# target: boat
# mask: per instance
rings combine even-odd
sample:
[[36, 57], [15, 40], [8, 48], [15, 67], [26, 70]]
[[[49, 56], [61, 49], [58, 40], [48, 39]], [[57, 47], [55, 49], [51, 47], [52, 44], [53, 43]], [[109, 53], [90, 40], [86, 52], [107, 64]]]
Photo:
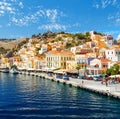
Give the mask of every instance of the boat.
[[5, 68], [0, 71], [4, 73], [9, 73], [9, 68]]
[[18, 70], [14, 69], [10, 69], [10, 73], [14, 74], [18, 74], [20, 72]]

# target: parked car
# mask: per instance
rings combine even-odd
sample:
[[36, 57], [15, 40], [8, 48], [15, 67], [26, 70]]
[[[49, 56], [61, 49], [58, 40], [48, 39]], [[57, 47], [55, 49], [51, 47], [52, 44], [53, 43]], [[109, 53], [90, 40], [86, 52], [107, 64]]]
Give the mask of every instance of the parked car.
[[71, 78], [78, 78], [78, 75], [72, 75]]
[[52, 73], [48, 73], [48, 76], [51, 77], [54, 75]]
[[80, 79], [86, 79], [86, 76], [85, 75], [81, 75], [77, 77]]
[[61, 79], [63, 78], [62, 75], [57, 74], [56, 77], [56, 78]]
[[89, 76], [88, 77], [87, 75], [86, 80], [93, 80], [93, 77]]
[[63, 80], [69, 80], [69, 77], [66, 75], [64, 75], [63, 78]]
[[93, 79], [93, 80], [97, 81], [101, 81], [103, 77], [101, 76], [103, 75], [96, 75], [98, 76], [94, 76]]

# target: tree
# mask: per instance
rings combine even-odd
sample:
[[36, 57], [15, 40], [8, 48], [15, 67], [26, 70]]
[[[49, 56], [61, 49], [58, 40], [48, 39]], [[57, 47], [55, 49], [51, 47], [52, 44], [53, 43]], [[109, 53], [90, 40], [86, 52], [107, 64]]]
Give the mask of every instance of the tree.
[[90, 38], [90, 33], [89, 32], [85, 32], [85, 36], [86, 38]]
[[119, 71], [120, 67], [118, 64], [114, 64], [111, 68], [107, 69], [106, 74], [111, 75], [115, 75], [120, 73], [120, 69]]
[[111, 69], [107, 69], [106, 72], [106, 74], [111, 75], [111, 71], [113, 71]]
[[72, 47], [72, 43], [71, 42], [67, 42], [65, 48], [67, 49], [71, 47]]
[[33, 33], [32, 38], [35, 38], [37, 36], [34, 34]]
[[16, 65], [12, 65], [11, 68], [12, 69], [18, 70], [16, 69], [18, 69]]
[[112, 68], [112, 70], [116, 73], [114, 74], [119, 74], [119, 72], [120, 66], [118, 64], [114, 64]]
[[78, 76], [79, 74], [79, 70], [81, 69], [81, 65], [79, 64], [77, 64], [76, 68], [78, 71]]

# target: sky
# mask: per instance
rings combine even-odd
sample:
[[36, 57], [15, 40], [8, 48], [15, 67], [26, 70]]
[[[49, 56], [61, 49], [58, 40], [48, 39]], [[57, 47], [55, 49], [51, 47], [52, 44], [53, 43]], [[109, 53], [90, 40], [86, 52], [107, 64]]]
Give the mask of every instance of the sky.
[[120, 38], [120, 0], [0, 0], [0, 38], [13, 38], [30, 37], [34, 34], [43, 33], [49, 31], [56, 32], [65, 31], [63, 32], [76, 33], [81, 33], [88, 32], [94, 30], [95, 30], [102, 33], [109, 34], [113, 35], [114, 39], [116, 39]]

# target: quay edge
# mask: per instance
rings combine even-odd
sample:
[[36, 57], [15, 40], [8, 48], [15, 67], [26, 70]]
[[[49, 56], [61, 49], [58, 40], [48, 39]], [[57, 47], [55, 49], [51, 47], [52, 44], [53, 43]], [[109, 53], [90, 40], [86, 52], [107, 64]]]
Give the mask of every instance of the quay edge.
[[58, 82], [58, 83], [62, 83], [70, 86], [71, 87], [72, 86], [77, 88], [81, 88], [81, 89], [96, 93], [102, 95], [109, 97], [115, 98], [116, 99], [120, 99], [120, 93], [119, 95], [115, 93], [110, 92], [110, 90], [101, 90], [93, 88], [90, 87], [83, 84], [82, 85], [82, 81], [81, 83], [82, 79], [78, 79], [81, 81], [79, 83], [74, 81], [68, 80], [67, 81], [62, 79], [56, 79], [58, 78], [48, 76], [46, 72], [46, 74], [44, 73], [45, 74], [41, 73], [31, 73], [23, 72], [19, 72], [19, 74], [22, 74], [35, 76], [45, 79]]

